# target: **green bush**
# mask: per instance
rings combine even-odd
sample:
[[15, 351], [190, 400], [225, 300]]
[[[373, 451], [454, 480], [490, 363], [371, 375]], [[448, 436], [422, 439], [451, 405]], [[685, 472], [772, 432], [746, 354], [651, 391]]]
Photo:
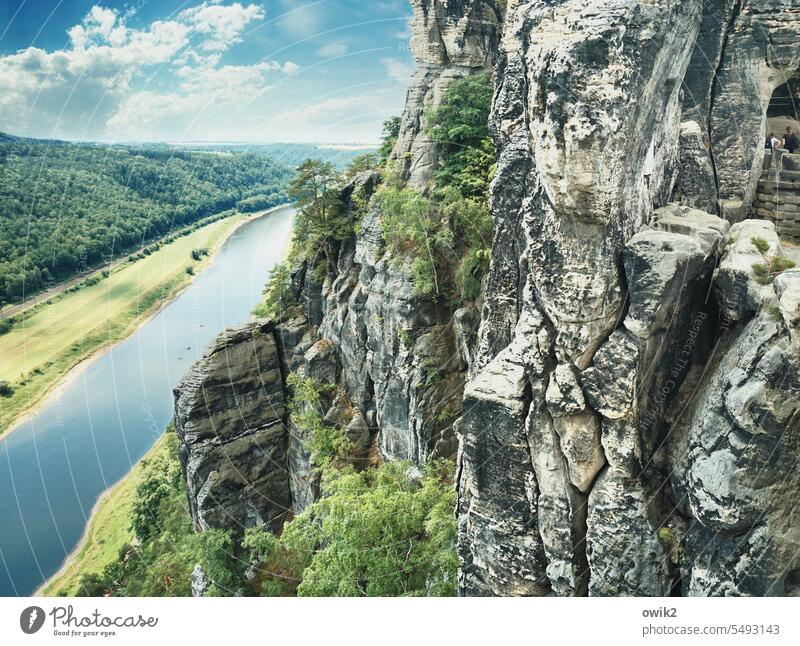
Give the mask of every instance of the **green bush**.
[[286, 525], [279, 539], [272, 538], [260, 529], [248, 531], [244, 542], [265, 564], [265, 594], [279, 594], [296, 585], [298, 596], [451, 596], [456, 594], [458, 561], [455, 549], [457, 531], [454, 510], [453, 463], [443, 461], [426, 466], [421, 480], [408, 478], [409, 462], [390, 462], [358, 473], [351, 468], [326, 471], [324, 496]]
[[391, 153], [398, 138], [401, 125], [401, 117], [394, 116], [383, 123], [382, 143], [378, 152], [381, 164], [385, 164], [388, 158]]
[[376, 198], [381, 208], [382, 219], [381, 224], [383, 237], [391, 253], [399, 259], [408, 257], [412, 258], [412, 271], [415, 294], [431, 297], [439, 294], [439, 280], [437, 271], [436, 248], [437, 244], [435, 238], [439, 229], [439, 224], [432, 210], [431, 201], [415, 190], [405, 185], [394, 169], [388, 169], [384, 182], [376, 193]]
[[2, 318], [0, 321], [0, 336], [1, 336], [11, 331], [14, 322], [13, 319], [7, 318]]
[[495, 152], [487, 127], [493, 92], [491, 77], [485, 72], [454, 81], [448, 88], [439, 107], [426, 113], [429, 137], [441, 147], [441, 165], [435, 174], [436, 187], [440, 189], [455, 187], [464, 198], [487, 199], [489, 183], [495, 167]]

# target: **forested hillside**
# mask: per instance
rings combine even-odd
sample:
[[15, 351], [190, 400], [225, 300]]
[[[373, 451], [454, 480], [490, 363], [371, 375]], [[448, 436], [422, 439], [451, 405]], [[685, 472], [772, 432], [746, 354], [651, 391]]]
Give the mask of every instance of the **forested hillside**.
[[[254, 154], [267, 156], [281, 164], [294, 169], [307, 159], [315, 159], [329, 163], [339, 170], [343, 171], [357, 158], [377, 151], [377, 147], [368, 147], [357, 145], [334, 145], [303, 143], [293, 143], [229, 144], [222, 143], [218, 144], [206, 144], [191, 146], [190, 150], [208, 152], [246, 152]], [[162, 146], [167, 149], [167, 145]]]
[[263, 154], [191, 152], [154, 146], [134, 147], [45, 141], [17, 138], [0, 133], [0, 303], [13, 302], [112, 257], [117, 257], [170, 231], [214, 213], [234, 208], [251, 212], [286, 202], [285, 186], [293, 171]]

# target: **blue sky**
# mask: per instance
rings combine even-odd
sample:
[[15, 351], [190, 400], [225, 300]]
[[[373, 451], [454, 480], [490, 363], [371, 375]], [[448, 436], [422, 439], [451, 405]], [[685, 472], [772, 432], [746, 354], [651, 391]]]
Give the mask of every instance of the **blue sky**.
[[408, 50], [410, 9], [408, 0], [268, 0], [256, 1], [132, 0], [125, 2], [106, 0], [4, 0], [0, 5], [0, 131], [26, 136], [109, 141], [237, 141], [377, 142], [383, 120], [401, 111], [413, 63]]

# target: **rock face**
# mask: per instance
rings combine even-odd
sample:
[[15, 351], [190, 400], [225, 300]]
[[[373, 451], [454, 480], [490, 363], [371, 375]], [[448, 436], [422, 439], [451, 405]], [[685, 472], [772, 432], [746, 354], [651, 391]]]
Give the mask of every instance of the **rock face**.
[[[796, 21], [787, 2], [759, 3], [668, 2], [606, 4], [513, 2], [507, 9], [492, 122], [500, 153], [491, 203], [495, 226], [492, 266], [472, 376], [465, 389], [458, 495], [462, 594], [519, 594], [664, 595], [676, 590], [688, 594], [787, 594], [795, 587], [797, 523], [791, 528], [789, 501], [799, 491], [788, 466], [765, 466], [777, 441], [786, 442], [788, 460], [797, 458], [796, 356], [789, 351], [796, 323], [773, 321], [775, 292], [755, 279], [752, 264], [765, 260], [750, 239], [764, 238], [778, 254], [779, 244], [772, 223], [747, 221], [728, 233], [729, 222], [693, 207], [740, 218], [760, 174], [763, 121], [772, 89], [797, 68]], [[767, 415], [771, 441], [750, 422], [757, 409]], [[775, 291], [797, 289], [790, 271], [775, 280]], [[769, 36], [783, 43], [772, 56], [757, 44]], [[700, 55], [718, 63], [706, 75], [698, 71]], [[730, 128], [730, 120], [739, 114], [752, 128]], [[721, 133], [726, 114], [727, 134], [745, 137], [735, 144]], [[720, 541], [717, 551], [702, 550], [713, 535]], [[752, 536], [745, 545], [733, 539], [746, 529]], [[734, 410], [728, 392], [743, 387]], [[791, 493], [778, 494], [772, 483], [781, 481]], [[767, 446], [757, 450], [748, 445], [755, 436]], [[701, 442], [703, 416], [711, 439]], [[686, 206], [666, 205], [673, 193]], [[765, 483], [737, 486], [760, 475]], [[738, 443], [726, 453], [722, 437]], [[745, 509], [766, 511], [760, 519]]]
[[224, 332], [210, 345], [202, 359], [194, 365], [177, 387], [175, 393], [175, 427], [180, 440], [181, 461], [187, 485], [191, 516], [196, 530], [202, 531], [212, 527], [230, 529], [240, 533], [247, 527], [262, 524], [274, 529], [279, 529], [291, 505], [287, 463], [287, 436], [285, 424], [284, 383], [279, 348], [274, 323], [262, 319]]
[[[797, 4], [792, 0], [704, 0], [702, 24], [690, 65], [685, 77], [684, 108], [681, 148], [695, 151], [696, 163], [683, 166], [681, 173], [681, 190], [689, 204], [707, 209], [710, 194], [718, 205], [720, 214], [731, 220], [740, 220], [746, 216], [761, 176], [763, 139], [766, 130], [766, 111], [774, 90], [792, 77], [800, 65], [800, 22], [797, 18]], [[697, 130], [705, 136], [704, 153], [697, 143]]]
[[459, 581], [462, 595], [800, 595], [800, 478], [796, 466], [800, 442], [800, 270], [770, 271], [784, 253], [773, 223], [746, 219], [761, 172], [764, 119], [771, 92], [800, 66], [800, 20], [793, 0], [557, 0], [413, 0], [413, 50], [420, 66], [411, 86], [393, 159], [410, 185], [426, 193], [441, 152], [425, 137], [424, 110], [437, 105], [452, 79], [493, 68], [496, 87], [490, 125], [499, 157], [489, 202], [494, 224], [490, 273], [479, 302], [452, 305], [415, 294], [409, 265], [387, 256], [382, 237], [380, 205], [371, 198], [382, 178], [371, 170], [355, 177], [340, 196], [348, 214], [359, 221], [358, 234], [335, 244], [322, 269], [308, 262], [293, 273], [293, 289], [304, 310], [294, 320], [252, 324], [222, 335], [177, 390], [176, 415], [195, 527], [279, 525], [289, 507], [299, 513], [321, 495], [319, 478], [301, 430], [285, 427], [284, 381], [287, 370], [336, 386], [321, 401], [326, 421], [343, 427], [356, 449], [355, 460], [426, 460], [457, 455]]
[[424, 112], [426, 108], [438, 106], [449, 84], [454, 80], [493, 67], [502, 25], [504, 0], [410, 0], [413, 9], [411, 51], [419, 65], [409, 88], [399, 136], [392, 158], [403, 165], [403, 170], [411, 185], [422, 190], [429, 188], [439, 155], [436, 145], [425, 135]]

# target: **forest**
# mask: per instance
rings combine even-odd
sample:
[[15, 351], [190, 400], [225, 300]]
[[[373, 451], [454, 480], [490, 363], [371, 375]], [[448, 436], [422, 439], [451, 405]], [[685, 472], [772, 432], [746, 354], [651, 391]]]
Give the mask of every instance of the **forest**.
[[0, 133], [0, 304], [16, 302], [61, 281], [123, 255], [169, 233], [212, 214], [233, 209], [248, 213], [287, 202], [285, 189], [294, 171], [266, 155], [243, 152], [195, 152], [162, 146], [131, 146], [35, 140], [15, 137]]

